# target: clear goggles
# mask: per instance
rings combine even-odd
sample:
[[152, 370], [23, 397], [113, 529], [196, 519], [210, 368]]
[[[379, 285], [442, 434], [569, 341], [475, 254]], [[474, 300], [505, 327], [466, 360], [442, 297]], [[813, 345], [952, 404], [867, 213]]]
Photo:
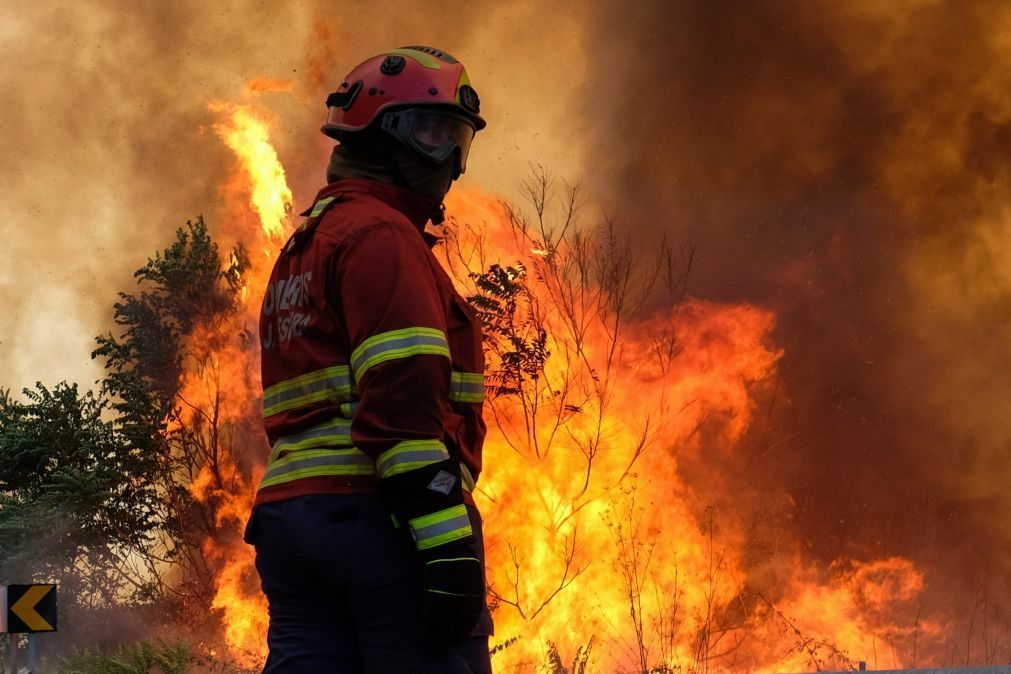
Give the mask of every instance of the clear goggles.
[[406, 145], [428, 158], [438, 163], [445, 162], [458, 148], [460, 153], [459, 173], [465, 172], [467, 159], [472, 141], [476, 132], [474, 124], [465, 117], [444, 110], [411, 108], [403, 110], [387, 112], [383, 115], [381, 125], [383, 129]]

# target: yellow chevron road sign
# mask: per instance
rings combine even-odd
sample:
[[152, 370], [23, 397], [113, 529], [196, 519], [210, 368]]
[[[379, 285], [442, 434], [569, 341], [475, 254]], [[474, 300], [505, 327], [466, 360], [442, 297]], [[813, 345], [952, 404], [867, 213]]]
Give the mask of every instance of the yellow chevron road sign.
[[53, 584], [37, 584], [35, 585], [14, 585], [0, 586], [0, 632], [17, 633], [49, 632], [57, 629], [57, 586]]

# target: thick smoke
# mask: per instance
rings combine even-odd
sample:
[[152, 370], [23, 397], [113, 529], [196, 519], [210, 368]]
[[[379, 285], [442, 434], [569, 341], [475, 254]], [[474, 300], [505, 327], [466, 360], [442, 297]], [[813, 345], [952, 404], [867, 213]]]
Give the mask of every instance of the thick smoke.
[[767, 394], [757, 423], [744, 447], [685, 463], [703, 506], [715, 502], [726, 517], [739, 518], [752, 527], [755, 564], [769, 560], [786, 540], [814, 557], [867, 559], [893, 554], [908, 555], [926, 570], [933, 590], [968, 598], [987, 579], [995, 593], [1006, 587], [1011, 514], [1011, 347], [1011, 228], [1008, 224], [1011, 157], [1011, 12], [1005, 2], [657, 2], [614, 5], [600, 13], [589, 53], [598, 73], [584, 94], [595, 116], [591, 164], [599, 168], [594, 185], [625, 224], [649, 236], [666, 227], [694, 240], [699, 249], [688, 291], [705, 298], [755, 302], [778, 315], [777, 345], [785, 349], [779, 385]]
[[[323, 183], [330, 142], [317, 131], [326, 113], [322, 101], [351, 67], [380, 50], [407, 44], [433, 44], [462, 58], [472, 73], [490, 123], [476, 146], [469, 173], [493, 192], [507, 192], [519, 182], [530, 160], [543, 159], [572, 174], [582, 158], [567, 111], [575, 108], [573, 82], [583, 76], [580, 16], [560, 2], [548, 17], [535, 2], [500, 3], [482, 2], [439, 9], [430, 3], [316, 2], [289, 3], [219, 2], [129, 2], [121, 0], [75, 3], [45, 1], [0, 3], [0, 57], [5, 65], [0, 80], [0, 212], [5, 250], [0, 268], [0, 385], [17, 390], [36, 381], [72, 380], [87, 385], [102, 373], [88, 358], [95, 334], [108, 328], [116, 291], [132, 288], [131, 272], [170, 240], [175, 229], [202, 212], [215, 228], [220, 186], [235, 162], [231, 153], [210, 129], [215, 119], [208, 102], [252, 100], [277, 118], [272, 140], [287, 171], [300, 211]], [[566, 67], [544, 65], [548, 52], [561, 58]], [[247, 87], [252, 80], [282, 82], [281, 86]]]

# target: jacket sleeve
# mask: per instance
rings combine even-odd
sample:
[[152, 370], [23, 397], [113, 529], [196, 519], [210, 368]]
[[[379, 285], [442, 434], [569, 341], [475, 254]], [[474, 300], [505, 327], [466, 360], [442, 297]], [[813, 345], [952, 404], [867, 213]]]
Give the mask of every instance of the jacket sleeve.
[[377, 478], [383, 479], [425, 467], [450, 458], [442, 439], [449, 406], [451, 363], [444, 310], [429, 258], [430, 254], [420, 234], [406, 223], [384, 223], [360, 232], [344, 245], [336, 269], [337, 289], [351, 344], [351, 368], [359, 399], [351, 430], [353, 444], [375, 460]]

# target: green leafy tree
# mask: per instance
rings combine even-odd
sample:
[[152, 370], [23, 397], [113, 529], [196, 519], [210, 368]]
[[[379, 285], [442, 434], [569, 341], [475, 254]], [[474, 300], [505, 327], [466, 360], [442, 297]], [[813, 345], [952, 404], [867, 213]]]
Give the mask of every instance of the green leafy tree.
[[[217, 524], [215, 501], [198, 502], [187, 488], [203, 466], [225, 462], [226, 437], [215, 414], [193, 406], [185, 413], [179, 390], [186, 372], [208, 373], [207, 360], [227, 339], [248, 340], [236, 318], [243, 273], [249, 264], [242, 248], [235, 248], [224, 264], [202, 218], [178, 230], [174, 242], [135, 273], [140, 287], [136, 293], [121, 293], [113, 314], [120, 333], [100, 336], [93, 357], [104, 358], [108, 372], [99, 393], [80, 393], [76, 385], [62, 384], [25, 389], [21, 400], [0, 388], [0, 582], [60, 581], [62, 606], [70, 602], [85, 608], [146, 604], [165, 597], [209, 599], [211, 573], [200, 546]], [[197, 328], [216, 337], [195, 338]]]
[[61, 384], [51, 389], [39, 384], [23, 391], [26, 401], [15, 400], [5, 389], [0, 394], [0, 583], [58, 580], [61, 584], [61, 603], [78, 602], [87, 607], [150, 599], [155, 592], [152, 570], [148, 563], [160, 524], [157, 488], [150, 478], [156, 458], [130, 445], [107, 417], [109, 402], [89, 392], [80, 395], [76, 385]]
[[134, 645], [121, 645], [115, 653], [104, 653], [96, 649], [91, 649], [75, 654], [63, 661], [59, 674], [149, 674], [154, 671], [164, 674], [184, 674], [189, 670], [193, 660], [190, 655], [188, 646], [185, 642], [173, 643], [159, 641], [143, 641]]
[[[162, 590], [206, 604], [213, 590], [213, 569], [202, 550], [203, 541], [218, 534], [218, 497], [196, 500], [189, 487], [205, 467], [209, 469], [218, 494], [240, 487], [226, 472], [236, 465], [230, 434], [225, 432], [219, 415], [222, 393], [214, 356], [231, 339], [246, 347], [252, 338], [236, 317], [244, 274], [250, 263], [242, 246], [235, 247], [224, 264], [216, 243], [211, 238], [202, 217], [177, 231], [175, 241], [135, 273], [141, 288], [135, 293], [120, 293], [120, 301], [114, 305], [114, 319], [122, 332], [99, 337], [93, 357], [105, 358], [108, 375], [102, 387], [118, 415], [117, 428], [139, 452], [149, 455], [155, 464], [150, 476], [161, 496], [157, 516], [163, 532], [160, 560], [181, 570], [181, 581]], [[185, 373], [204, 378], [210, 392], [206, 400], [192, 401], [182, 398], [181, 387]]]
[[[98, 347], [91, 356], [104, 358], [109, 372], [102, 390], [115, 398], [114, 408], [119, 414], [122, 431], [139, 447], [150, 448], [163, 455], [167, 440], [165, 430], [183, 377], [186, 342], [196, 326], [215, 326], [234, 312], [248, 258], [241, 246], [233, 251], [230, 264], [223, 269], [217, 245], [212, 241], [202, 217], [177, 230], [175, 242], [134, 274], [143, 288], [135, 294], [119, 293], [120, 301], [114, 305], [114, 321], [124, 329], [119, 337], [109, 334], [97, 338]], [[214, 344], [203, 344], [206, 350]]]

